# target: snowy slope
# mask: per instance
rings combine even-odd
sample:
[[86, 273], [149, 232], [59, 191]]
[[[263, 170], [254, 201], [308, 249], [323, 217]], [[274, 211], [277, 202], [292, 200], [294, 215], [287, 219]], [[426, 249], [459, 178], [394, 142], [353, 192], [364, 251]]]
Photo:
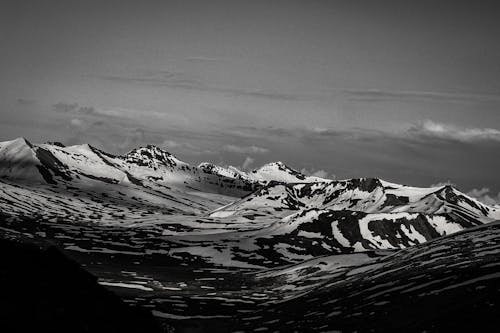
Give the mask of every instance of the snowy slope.
[[42, 149], [39, 150], [24, 138], [19, 138], [14, 140], [0, 143], [0, 177], [4, 178], [19, 179], [34, 182], [45, 182], [52, 183], [50, 169], [64, 177], [65, 170], [62, 168], [58, 171], [58, 162], [46, 151]]
[[261, 167], [250, 172], [249, 176], [258, 181], [265, 182], [269, 182], [273, 181], [289, 183], [303, 183], [329, 181], [329, 180], [320, 178], [318, 177], [306, 176], [299, 172], [289, 167], [282, 162], [281, 161], [269, 163]]
[[192, 166], [160, 148], [151, 145], [135, 149], [122, 156], [114, 156], [89, 145], [64, 146], [60, 144], [32, 144], [22, 138], [0, 144], [0, 213], [13, 219], [25, 219], [55, 223], [82, 223], [99, 226], [141, 228], [162, 238], [162, 245], [154, 244], [176, 261], [186, 257], [212, 264], [242, 267], [268, 267], [299, 262], [323, 255], [406, 248], [500, 218], [500, 211], [476, 201], [450, 186], [419, 188], [390, 183], [379, 179], [364, 178], [336, 181], [304, 176], [280, 162], [271, 163], [247, 173], [232, 167], [222, 167], [208, 163]]
[[123, 156], [113, 156], [87, 144], [66, 147], [60, 144], [32, 144], [23, 138], [0, 143], [0, 211], [15, 216], [36, 216], [47, 219], [87, 222], [106, 224], [135, 225], [139, 223], [153, 224], [164, 216], [193, 216], [215, 209], [249, 193], [254, 189], [254, 185], [225, 177], [208, 174], [179, 160], [172, 155], [154, 146], [139, 148]]
[[[427, 243], [396, 251], [371, 251], [363, 253], [321, 256], [292, 265], [271, 268], [264, 270], [248, 270], [243, 273], [226, 269], [209, 270], [197, 268], [191, 280], [183, 274], [181, 282], [156, 277], [151, 281], [151, 272], [146, 276], [149, 280], [139, 280], [140, 273], [129, 277], [130, 281], [143, 282], [152, 291], [139, 293], [134, 302], [153, 308], [155, 315], [161, 318], [175, 319], [174, 326], [181, 330], [187, 326], [189, 321], [204, 318], [203, 327], [204, 331], [231, 332], [238, 330], [248, 332], [413, 332], [462, 332], [487, 331], [499, 324], [498, 311], [500, 304], [500, 274], [498, 270], [500, 263], [500, 222], [494, 222], [433, 240]], [[190, 262], [187, 270], [193, 271], [194, 262]], [[155, 299], [155, 288], [159, 288], [159, 296]], [[170, 297], [169, 302], [164, 301], [166, 292]]]
[[22, 138], [11, 141], [0, 143], [0, 177], [13, 180], [26, 180], [52, 184], [74, 182], [84, 179], [118, 184], [123, 183], [134, 183], [138, 185], [168, 185], [184, 187], [192, 187], [209, 192], [213, 192], [238, 196], [245, 195], [254, 189], [251, 184], [229, 177], [208, 174], [201, 169], [181, 161], [169, 153], [157, 147], [151, 145], [136, 149], [123, 156], [113, 156], [87, 144], [67, 147], [57, 144], [45, 144], [35, 145]]
[[389, 183], [378, 179], [366, 178], [338, 181], [296, 184], [272, 183], [259, 189], [255, 192], [232, 204], [215, 211], [212, 215], [222, 215], [243, 214], [257, 210], [288, 210], [293, 211], [312, 208], [322, 209], [359, 211], [369, 213], [396, 213], [401, 212], [431, 214], [452, 214], [456, 220], [465, 220], [473, 223], [480, 222], [486, 222], [500, 218], [500, 211], [494, 208], [481, 203], [450, 186], [427, 188], [417, 188]]
[[311, 176], [307, 176], [289, 167], [282, 162], [278, 161], [279, 162], [271, 162], [249, 172], [245, 172], [232, 166], [225, 167], [219, 166], [206, 162], [200, 164], [199, 167], [205, 170], [206, 172], [236, 179], [242, 179], [251, 183], [266, 184], [270, 182], [295, 183], [325, 182], [331, 180]]
[[[267, 292], [269, 306], [253, 314], [269, 330], [326, 331], [337, 330], [345, 332], [388, 332], [433, 332], [486, 331], [499, 322], [497, 315], [500, 297], [498, 268], [500, 264], [500, 221], [473, 228], [384, 256], [373, 252], [366, 256], [352, 255], [322, 257], [284, 268], [269, 270], [258, 274], [262, 284], [274, 284], [273, 292], [281, 294], [284, 300], [274, 301], [271, 292]], [[247, 320], [249, 327], [252, 322]]]
[[443, 331], [465, 327], [469, 322], [476, 328], [498, 317], [498, 282], [500, 222], [500, 210], [481, 203], [451, 186], [420, 188], [396, 184], [374, 178], [359, 178], [336, 181], [305, 176], [280, 162], [270, 163], [250, 172], [208, 163], [192, 166], [164, 150], [152, 145], [135, 149], [125, 155], [115, 156], [86, 144], [66, 147], [58, 143], [33, 144], [22, 138], [0, 143], [0, 238], [47, 239], [99, 277], [100, 284], [120, 294], [128, 303], [142, 305], [153, 311], [154, 315], [180, 331], [193, 329], [192, 322], [207, 331], [387, 331], [388, 327], [396, 331]]

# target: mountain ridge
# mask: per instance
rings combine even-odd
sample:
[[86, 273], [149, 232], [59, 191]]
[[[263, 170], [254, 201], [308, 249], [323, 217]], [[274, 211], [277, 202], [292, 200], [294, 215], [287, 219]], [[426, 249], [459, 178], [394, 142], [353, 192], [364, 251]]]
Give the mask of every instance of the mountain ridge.
[[[136, 148], [123, 155], [114, 156], [89, 145], [32, 144], [23, 138], [0, 143], [0, 198], [3, 212], [16, 218], [33, 217], [43, 220], [81, 222], [99, 225], [147, 228], [167, 237], [168, 251], [172, 258], [186, 256], [195, 257], [213, 264], [258, 267], [265, 267], [293, 263], [320, 255], [405, 248], [500, 218], [500, 210], [483, 204], [449, 185], [425, 188], [401, 185], [376, 178], [357, 178], [342, 180], [331, 180], [306, 176], [280, 162], [272, 162], [249, 172], [204, 162], [195, 167], [184, 162], [165, 150], [153, 145]], [[205, 254], [198, 250], [205, 247]]]
[[[174, 155], [167, 151], [155, 145], [149, 144], [143, 147], [136, 148], [122, 155], [113, 155], [93, 146], [86, 144], [67, 146], [58, 142], [49, 142], [42, 144], [33, 144], [24, 138], [19, 138], [9, 141], [0, 142], [0, 150], [5, 151], [13, 146], [18, 149], [35, 152], [39, 150], [53, 152], [62, 152], [83, 155], [95, 154], [106, 164], [112, 167], [123, 167], [112, 160], [120, 160], [124, 162], [152, 169], [156, 171], [164, 167], [172, 169], [176, 167], [182, 170], [194, 170], [199, 169], [208, 174], [212, 174], [222, 178], [240, 181], [249, 184], [262, 185], [271, 181], [296, 182], [305, 182], [330, 181], [327, 179], [307, 176], [287, 166], [282, 162], [271, 162], [249, 172], [242, 171], [235, 167], [231, 166], [220, 166], [207, 162], [203, 162], [196, 166], [191, 165], [179, 159]], [[4, 167], [0, 169], [0, 176], [23, 179], [22, 175], [7, 172]], [[34, 158], [31, 164], [38, 165], [44, 165], [43, 161], [38, 161]], [[2, 160], [3, 163], [7, 162], [4, 156]], [[38, 176], [33, 178], [40, 180]]]
[[[450, 185], [423, 188], [397, 184], [376, 178], [330, 180], [305, 176], [281, 162], [272, 162], [249, 172], [205, 162], [195, 166], [186, 163], [161, 148], [149, 145], [116, 157], [88, 144], [65, 147], [56, 143], [33, 144], [23, 138], [0, 143], [0, 239], [46, 240], [100, 279], [98, 283], [121, 296], [128, 304], [144, 307], [163, 323], [180, 330], [224, 331], [304, 330], [387, 331], [387, 326], [411, 330], [417, 322], [423, 330], [461, 327], [477, 316], [487, 321], [497, 318], [498, 280], [500, 221], [500, 209], [479, 202]], [[459, 325], [450, 324], [456, 312], [467, 318]]]

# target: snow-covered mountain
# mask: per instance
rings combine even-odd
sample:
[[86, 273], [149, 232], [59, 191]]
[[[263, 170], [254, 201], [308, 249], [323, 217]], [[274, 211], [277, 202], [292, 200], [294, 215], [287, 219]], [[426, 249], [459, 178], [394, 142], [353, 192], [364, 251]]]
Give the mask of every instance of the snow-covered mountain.
[[[209, 163], [194, 166], [153, 145], [135, 149], [125, 155], [115, 156], [89, 145], [64, 146], [58, 143], [33, 144], [22, 138], [0, 143], [0, 238], [30, 243], [46, 239], [98, 277], [100, 284], [118, 293], [130, 304], [142, 305], [156, 316], [181, 331], [193, 329], [193, 321], [208, 331], [326, 331], [337, 330], [385, 331], [386, 327], [398, 327], [405, 331], [412, 327], [411, 316], [425, 314], [418, 327], [423, 330], [446, 326], [452, 321], [444, 309], [456, 306], [456, 300], [481, 296], [484, 301], [475, 307], [462, 307], [460, 315], [489, 313], [498, 294], [498, 246], [500, 209], [480, 203], [450, 185], [426, 188], [411, 187], [371, 178], [332, 180], [306, 176], [280, 162], [270, 163], [250, 172]], [[448, 320], [433, 320], [432, 304], [437, 304]], [[499, 316], [492, 310], [488, 320]]]
[[[139, 210], [154, 207], [160, 208], [164, 212], [168, 211], [190, 215], [213, 209], [251, 192], [256, 188], [254, 184], [241, 180], [207, 173], [200, 169], [181, 161], [169, 153], [155, 146], [149, 146], [133, 150], [124, 156], [113, 156], [87, 144], [66, 147], [60, 143], [33, 144], [22, 138], [14, 140], [0, 143], [0, 178], [3, 184], [0, 188], [6, 197], [9, 191], [19, 192], [10, 204], [15, 206], [10, 212], [57, 215], [57, 211], [68, 211], [69, 206], [74, 213], [85, 211], [90, 207], [108, 202], [108, 207], [95, 207], [95, 214], [101, 215], [113, 210], [120, 211], [122, 206], [137, 206]], [[22, 203], [33, 201], [31, 206]], [[129, 209], [125, 212], [134, 215]], [[204, 193], [211, 194], [208, 199]], [[45, 204], [47, 209], [42, 209]]]
[[[152, 210], [160, 211], [170, 216], [179, 214], [193, 216], [210, 211], [240, 198], [267, 184], [269, 180], [278, 180], [287, 177], [294, 180], [306, 177], [288, 168], [277, 170], [275, 179], [268, 172], [266, 178], [257, 173], [250, 175], [232, 167], [227, 168], [203, 163], [196, 167], [182, 161], [161, 148], [151, 145], [135, 149], [122, 156], [116, 156], [86, 144], [67, 147], [60, 143], [33, 144], [23, 138], [13, 140], [0, 143], [0, 195], [9, 201], [10, 209], [4, 208], [12, 214], [42, 216], [46, 218], [83, 219], [83, 221], [113, 223], [113, 216], [125, 216], [124, 220], [133, 220], [134, 225], [139, 222], [135, 217], [145, 216], [141, 220], [146, 220], [153, 215], [155, 219], [160, 218], [155, 214], [151, 214]], [[9, 192], [16, 192], [13, 197]], [[95, 216], [103, 217], [96, 220]]]
[[266, 184], [270, 182], [295, 183], [327, 182], [331, 180], [312, 176], [307, 176], [298, 171], [291, 168], [282, 162], [278, 161], [276, 162], [271, 162], [249, 172], [245, 172], [232, 166], [225, 167], [206, 162], [202, 163], [198, 166], [208, 173], [214, 174], [235, 179], [241, 179], [251, 183]]
[[151, 145], [133, 150], [123, 156], [114, 156], [87, 144], [66, 147], [59, 143], [32, 144], [22, 137], [14, 140], [0, 143], [0, 178], [8, 182], [19, 182], [30, 185], [53, 185], [61, 187], [73, 187], [83, 190], [101, 188], [109, 189], [120, 185], [123, 191], [133, 189], [137, 192], [146, 192], [164, 196], [173, 192], [172, 196], [181, 197], [187, 194], [214, 193], [230, 197], [241, 197], [272, 181], [298, 182], [320, 180], [313, 177], [307, 177], [279, 162], [271, 163], [249, 173], [244, 172], [232, 167], [224, 167], [206, 163], [194, 166], [182, 161], [161, 148]]
[[[260, 225], [260, 229], [246, 232], [244, 243], [237, 237], [230, 235], [222, 241], [218, 239], [214, 247], [225, 254], [213, 259], [221, 263], [228, 257], [238, 257], [244, 264], [271, 266], [310, 259], [316, 256], [332, 253], [342, 253], [361, 252], [374, 249], [399, 249], [408, 247], [485, 223], [500, 219], [500, 210], [485, 205], [450, 186], [419, 188], [400, 185], [376, 179], [364, 178], [316, 183], [279, 183], [273, 182], [240, 200], [212, 212], [211, 216], [222, 220], [244, 222]], [[203, 239], [207, 245], [209, 240]], [[189, 247], [183, 250], [189, 252]]]
[[65, 146], [61, 144], [33, 144], [22, 138], [0, 144], [0, 188], [1, 212], [14, 217], [35, 217], [39, 220], [84, 222], [102, 225], [117, 225], [152, 228], [160, 231], [166, 237], [178, 237], [169, 243], [170, 252], [174, 257], [181, 253], [198, 256], [200, 244], [209, 251], [202, 255], [203, 260], [217, 264], [268, 266], [296, 262], [320, 255], [377, 249], [395, 249], [404, 248], [500, 218], [500, 210], [481, 203], [450, 186], [419, 188], [400, 185], [377, 179], [364, 178], [335, 181], [305, 176], [280, 162], [270, 163], [250, 172], [244, 172], [233, 167], [223, 167], [208, 163], [192, 166], [160, 148], [150, 145], [136, 149], [122, 156], [114, 156], [89, 145]]
[[254, 189], [246, 183], [232, 178], [221, 176], [214, 177], [198, 168], [181, 161], [171, 154], [153, 145], [136, 149], [122, 156], [113, 156], [87, 144], [66, 147], [61, 144], [48, 143], [35, 145], [22, 138], [14, 140], [0, 143], [0, 177], [13, 180], [25, 180], [42, 183], [55, 184], [74, 181], [84, 185], [82, 179], [90, 180], [97, 180], [112, 184], [125, 184], [134, 183], [138, 185], [165, 184], [175, 186], [186, 187], [190, 186], [208, 192], [228, 192], [237, 196], [250, 192]]

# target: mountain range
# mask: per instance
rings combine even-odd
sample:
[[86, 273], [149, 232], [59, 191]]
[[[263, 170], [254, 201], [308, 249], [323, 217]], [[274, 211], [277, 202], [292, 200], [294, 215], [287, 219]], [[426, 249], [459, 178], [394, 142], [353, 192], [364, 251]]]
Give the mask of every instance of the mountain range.
[[[148, 145], [117, 156], [86, 144], [67, 147], [60, 143], [34, 144], [23, 138], [0, 143], [0, 229], [11, 237], [29, 236], [48, 240], [99, 278], [101, 284], [115, 291], [128, 302], [152, 309], [154, 315], [181, 331], [195, 325], [226, 330], [260, 329], [260, 323], [245, 319], [244, 313], [258, 310], [270, 323], [261, 327], [276, 330], [328, 330], [339, 328], [348, 330], [381, 328], [388, 323], [381, 319], [375, 327], [363, 326], [353, 318], [338, 320], [345, 312], [355, 317], [356, 311], [349, 304], [361, 304], [361, 297], [373, 298], [371, 312], [386, 294], [368, 293], [357, 298], [351, 294], [334, 302], [331, 295], [339, 293], [338, 284], [350, 277], [351, 284], [340, 284], [355, 293], [354, 286], [369, 288], [366, 281], [381, 286], [388, 282], [376, 276], [399, 277], [401, 291], [430, 283], [425, 276], [441, 270], [431, 259], [445, 264], [448, 253], [460, 258], [449, 262], [465, 271], [472, 267], [499, 264], [498, 245], [490, 248], [488, 232], [494, 237], [498, 233], [499, 207], [486, 205], [448, 185], [425, 188], [402, 185], [375, 178], [336, 180], [307, 176], [281, 162], [273, 162], [251, 171], [204, 162], [196, 166], [186, 163], [159, 147]], [[461, 249], [449, 247], [457, 238], [463, 237], [477, 246], [481, 259], [460, 257]], [[342, 309], [331, 312], [300, 308], [300, 302], [313, 303], [319, 299], [325, 304], [342, 303]], [[224, 307], [234, 307], [240, 312], [229, 325], [220, 320], [228, 315]], [[483, 275], [473, 275], [479, 281], [499, 280], [499, 276], [486, 269]], [[239, 282], [229, 291], [223, 284], [224, 279], [236, 277]], [[217, 313], [207, 314], [206, 302], [217, 302]], [[295, 321], [292, 313], [321, 319]], [[419, 258], [413, 263], [403, 263], [402, 258], [415, 255]], [[266, 311], [276, 311], [280, 316], [275, 323]], [[174, 301], [187, 296], [198, 300], [181, 303]], [[413, 279], [414, 284], [403, 284], [404, 273]], [[417, 267], [426, 267], [426, 274], [415, 274]], [[252, 295], [245, 292], [252, 285]]]

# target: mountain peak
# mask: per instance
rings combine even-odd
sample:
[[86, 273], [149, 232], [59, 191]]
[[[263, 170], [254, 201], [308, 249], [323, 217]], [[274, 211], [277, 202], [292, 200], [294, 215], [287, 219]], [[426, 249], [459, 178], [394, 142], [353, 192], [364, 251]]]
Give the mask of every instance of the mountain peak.
[[247, 173], [244, 172], [235, 167], [231, 166], [219, 166], [209, 162], [202, 162], [197, 166], [206, 173], [216, 174], [233, 179], [241, 179], [247, 181], [251, 181]]
[[15, 179], [27, 179], [39, 181], [42, 179], [36, 167], [41, 164], [36, 155], [36, 149], [29, 141], [22, 137], [13, 140], [0, 143], [0, 177], [5, 177]]
[[254, 183], [265, 184], [270, 182], [287, 183], [298, 183], [321, 182], [329, 181], [330, 180], [312, 176], [307, 176], [296, 170], [288, 166], [284, 163], [280, 161], [274, 161], [276, 162], [271, 162], [249, 172], [242, 171], [232, 166], [225, 167], [206, 162], [200, 163], [198, 167], [207, 173], [217, 174], [231, 178], [239, 178]]
[[164, 157], [169, 157], [173, 155], [169, 153], [169, 152], [157, 146], [152, 144], [149, 144], [144, 147], [142, 147], [136, 148], [127, 153], [125, 156], [127, 156], [139, 154], [146, 155], [150, 155], [159, 159], [159, 158]]
[[146, 147], [141, 147], [138, 149], [145, 148], [150, 150], [161, 151], [167, 153], [168, 153], [167, 151], [160, 147], [156, 145], [152, 144], [147, 144]]
[[284, 162], [280, 161], [273, 161], [275, 162], [270, 162], [263, 165], [259, 168], [258, 169], [264, 168], [267, 167], [276, 167], [285, 168], [289, 168]]
[[161, 165], [172, 167], [186, 164], [178, 159], [170, 153], [155, 145], [149, 144], [145, 146], [147, 147], [142, 147], [134, 149], [125, 155], [124, 157], [126, 161], [135, 163], [140, 165], [153, 167], [157, 167]]
[[19, 137], [15, 139], [14, 140], [2, 142], [0, 145], [3, 146], [18, 147], [23, 146], [27, 146], [31, 148], [33, 148], [33, 146], [26, 138], [22, 137]]
[[279, 160], [274, 162], [271, 162], [264, 165], [259, 168], [252, 171], [252, 174], [256, 175], [263, 180], [268, 181], [273, 180], [277, 181], [292, 182], [298, 182], [306, 180], [306, 176], [298, 171], [291, 168]]
[[56, 141], [47, 141], [46, 144], [59, 147], [62, 148], [66, 147], [63, 143]]

